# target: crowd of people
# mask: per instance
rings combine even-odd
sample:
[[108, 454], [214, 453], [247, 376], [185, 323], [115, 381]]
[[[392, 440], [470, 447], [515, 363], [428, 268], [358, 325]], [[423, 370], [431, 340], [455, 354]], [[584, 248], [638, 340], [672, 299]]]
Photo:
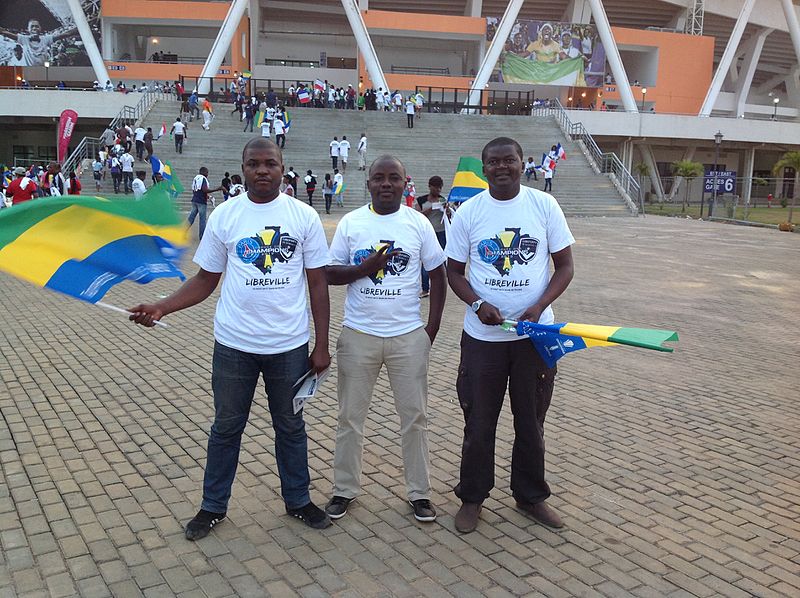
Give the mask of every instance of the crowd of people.
[[67, 195], [81, 195], [82, 185], [78, 177], [74, 171], [70, 171], [65, 177], [62, 171], [62, 165], [57, 162], [50, 162], [46, 167], [39, 164], [33, 164], [28, 168], [20, 166], [11, 168], [0, 163], [0, 173], [2, 173], [2, 188], [0, 192], [0, 208], [9, 208], [37, 198]]

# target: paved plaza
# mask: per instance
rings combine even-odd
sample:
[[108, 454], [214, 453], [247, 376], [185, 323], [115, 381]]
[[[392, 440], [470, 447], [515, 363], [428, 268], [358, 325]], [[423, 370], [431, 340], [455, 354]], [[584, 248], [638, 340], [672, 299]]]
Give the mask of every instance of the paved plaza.
[[[397, 421], [385, 373], [379, 379], [370, 413], [364, 456], [364, 492], [343, 519], [320, 533], [287, 516], [279, 493], [272, 432], [263, 389], [259, 389], [245, 437], [228, 519], [201, 542], [186, 542], [182, 528], [199, 506], [207, 437], [213, 411], [210, 390], [213, 300], [167, 318], [170, 329], [143, 329], [121, 316], [0, 275], [0, 466], [0, 596], [529, 596], [800, 596], [800, 235], [687, 220], [650, 217], [643, 219], [570, 219], [575, 238], [576, 279], [555, 307], [557, 320], [678, 330], [681, 340], [674, 355], [623, 347], [591, 349], [563, 358], [546, 426], [551, 504], [562, 514], [566, 527], [557, 533], [532, 522], [515, 509], [509, 488], [512, 424], [507, 404], [498, 431], [496, 483], [474, 534], [456, 533], [453, 518], [460, 504], [452, 493], [459, 467], [463, 420], [454, 387], [464, 306], [450, 292], [442, 329], [432, 350], [430, 372], [430, 438], [436, 523], [416, 523], [405, 500]], [[336, 413], [335, 372], [306, 410], [314, 501], [323, 505], [331, 490]], [[177, 287], [177, 279], [142, 286], [126, 283], [111, 290], [105, 301], [124, 307], [156, 299]], [[332, 287], [332, 349], [340, 328], [344, 291]], [[330, 239], [337, 221], [324, 221]]]

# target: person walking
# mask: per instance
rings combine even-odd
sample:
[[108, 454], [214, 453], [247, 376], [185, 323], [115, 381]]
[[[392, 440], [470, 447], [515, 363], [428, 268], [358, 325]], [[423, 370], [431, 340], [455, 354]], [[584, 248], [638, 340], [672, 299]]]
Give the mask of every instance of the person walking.
[[405, 112], [407, 116], [407, 128], [414, 128], [414, 118], [416, 109], [414, 101], [409, 97], [405, 103]]
[[[329, 284], [348, 285], [343, 327], [337, 343], [338, 374], [337, 393], [339, 407], [334, 462], [333, 495], [325, 508], [332, 520], [342, 518], [361, 490], [360, 484], [365, 420], [378, 374], [385, 364], [393, 393], [395, 407], [399, 416], [407, 499], [418, 522], [433, 522], [437, 513], [431, 501], [427, 423], [427, 374], [430, 350], [439, 329], [447, 290], [444, 254], [427, 220], [420, 213], [401, 204], [406, 169], [396, 157], [386, 155], [371, 164], [368, 180], [371, 203], [346, 214], [339, 223], [331, 245], [331, 264], [326, 271]], [[427, 324], [423, 324], [417, 292], [420, 268], [431, 271], [432, 294]]]
[[330, 173], [326, 173], [324, 178], [323, 187], [323, 196], [325, 204], [325, 208], [326, 214], [330, 214], [330, 210], [333, 197], [333, 182]]
[[365, 170], [366, 168], [367, 141], [366, 133], [362, 133], [357, 147], [357, 151], [359, 156], [359, 170]]
[[188, 100], [189, 110], [189, 120], [192, 121], [195, 117], [200, 120], [199, 99], [196, 88], [191, 94]]
[[180, 118], [177, 118], [173, 124], [170, 131], [170, 135], [174, 135], [175, 149], [177, 153], [182, 154], [183, 145], [184, 139], [188, 138], [188, 128], [186, 124], [182, 122]]
[[140, 161], [144, 161], [143, 157], [145, 148], [144, 141], [145, 135], [147, 131], [145, 128], [140, 125], [134, 130], [134, 139], [136, 151], [136, 159]]
[[344, 206], [343, 202], [344, 180], [342, 173], [340, 173], [338, 169], [334, 169], [333, 185], [333, 189], [335, 201], [337, 206], [342, 207]]
[[[443, 220], [446, 200], [441, 194], [443, 183], [442, 177], [434, 176], [429, 179], [428, 184], [429, 193], [418, 197], [414, 207], [420, 211], [428, 220], [432, 226], [439, 244], [444, 250], [445, 244], [445, 225]], [[428, 272], [422, 268], [421, 277], [421, 283], [422, 291], [419, 297], [425, 297], [429, 296], [430, 286]]]
[[146, 192], [145, 177], [146, 179], [146, 171], [141, 170], [136, 172], [136, 177], [132, 183], [132, 189], [134, 194], [134, 198], [137, 200], [141, 199]]
[[544, 192], [552, 191], [552, 183], [554, 174], [554, 170], [551, 166], [547, 166], [549, 167], [544, 168]]
[[285, 125], [284, 121], [280, 118], [275, 117], [273, 121], [273, 125], [275, 132], [275, 139], [276, 143], [281, 149], [285, 149], [285, 142], [286, 132]]
[[337, 169], [338, 165], [339, 152], [340, 144], [337, 136], [334, 136], [332, 140], [329, 145], [330, 151], [330, 155], [332, 163], [332, 167], [334, 170]]
[[104, 164], [99, 155], [97, 155], [95, 159], [92, 163], [92, 171], [93, 177], [95, 184], [95, 188], [98, 193], [101, 189], [101, 183], [103, 178], [104, 170]]
[[207, 220], [207, 207], [209, 195], [214, 192], [219, 191], [221, 187], [210, 189], [208, 178], [209, 170], [205, 167], [201, 167], [198, 174], [194, 178], [191, 185], [192, 190], [191, 209], [187, 218], [188, 226], [192, 226], [197, 216], [199, 216], [199, 239], [202, 240], [205, 231]]
[[[455, 518], [455, 528], [465, 534], [477, 528], [482, 504], [489, 495], [495, 480], [495, 442], [497, 422], [508, 388], [515, 429], [511, 467], [511, 490], [517, 506], [524, 514], [549, 527], [561, 528], [561, 517], [545, 502], [551, 493], [545, 478], [544, 420], [552, 397], [556, 368], [549, 368], [528, 339], [511, 336], [497, 325], [508, 319], [553, 324], [554, 318], [551, 304], [567, 289], [574, 271], [571, 249], [574, 240], [559, 205], [551, 195], [519, 184], [523, 169], [523, 154], [519, 142], [500, 136], [487, 143], [482, 152], [483, 172], [490, 187], [463, 204], [453, 218], [446, 244], [448, 279], [453, 292], [467, 304], [456, 387], [465, 422], [459, 481], [454, 490], [462, 504]], [[555, 270], [550, 274], [551, 260]]]
[[347, 163], [351, 146], [346, 136], [343, 136], [341, 141], [339, 144], [339, 156], [341, 160], [341, 169], [343, 173], [346, 172]]
[[147, 155], [144, 161], [149, 162], [154, 152], [153, 145], [154, 135], [151, 127], [147, 127], [147, 129], [143, 139], [144, 148], [147, 152]]
[[248, 126], [251, 133], [253, 132], [255, 112], [256, 108], [252, 102], [247, 102], [244, 107], [244, 114], [245, 124], [243, 132], [247, 132]]
[[124, 193], [127, 194], [131, 192], [130, 186], [133, 180], [133, 169], [135, 161], [133, 156], [126, 150], [120, 157], [120, 161], [124, 188]]
[[108, 160], [109, 173], [111, 174], [114, 193], [119, 194], [122, 180], [122, 167], [118, 156], [116, 153], [112, 152]]
[[317, 181], [316, 177], [311, 170], [307, 170], [306, 176], [304, 178], [304, 182], [306, 186], [306, 190], [308, 198], [308, 202], [309, 206], [313, 206], [313, 196], [316, 189]]
[[[213, 212], [208, 225], [212, 233], [203, 238], [193, 259], [200, 270], [173, 294], [153, 304], [140, 304], [130, 309], [132, 322], [148, 326], [174, 312], [202, 302], [213, 293], [225, 273], [214, 321], [214, 346], [212, 362], [212, 387], [216, 412], [209, 436], [201, 508], [185, 528], [185, 537], [192, 542], [206, 537], [226, 516], [239, 458], [242, 435], [248, 420], [256, 386], [263, 379], [275, 437], [275, 456], [286, 513], [316, 530], [331, 526], [330, 518], [310, 500], [307, 435], [302, 411], [293, 413], [294, 383], [310, 369], [319, 374], [330, 366], [328, 343], [330, 307], [325, 267], [329, 260], [325, 235], [318, 214], [301, 202], [294, 201], [279, 192], [283, 164], [280, 149], [273, 143], [257, 136], [249, 141], [243, 150], [242, 167], [249, 192], [235, 201], [226, 202]], [[309, 354], [308, 288], [315, 336], [314, 350]], [[281, 251], [261, 251], [272, 247]]]
[[202, 127], [209, 132], [211, 123], [214, 117], [213, 108], [207, 96], [203, 101], [203, 123]]

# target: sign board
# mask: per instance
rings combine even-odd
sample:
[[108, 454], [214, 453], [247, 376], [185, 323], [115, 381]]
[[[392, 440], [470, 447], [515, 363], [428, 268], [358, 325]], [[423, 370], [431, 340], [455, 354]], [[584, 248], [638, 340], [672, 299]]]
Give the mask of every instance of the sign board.
[[704, 193], [713, 193], [714, 187], [714, 179], [716, 178], [717, 182], [717, 194], [734, 193], [736, 189], [736, 171], [716, 171], [716, 176], [715, 175], [715, 171], [711, 170], [706, 172], [704, 179]]

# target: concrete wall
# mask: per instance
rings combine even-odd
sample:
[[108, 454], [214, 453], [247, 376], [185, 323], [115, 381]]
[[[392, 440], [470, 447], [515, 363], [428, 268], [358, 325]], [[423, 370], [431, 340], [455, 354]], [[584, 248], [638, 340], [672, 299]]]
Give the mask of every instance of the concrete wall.
[[58, 117], [65, 108], [73, 109], [78, 113], [79, 121], [81, 117], [113, 119], [125, 105], [135, 106], [142, 97], [138, 94], [122, 94], [114, 92], [35, 90], [0, 90], [0, 116], [37, 117]]

